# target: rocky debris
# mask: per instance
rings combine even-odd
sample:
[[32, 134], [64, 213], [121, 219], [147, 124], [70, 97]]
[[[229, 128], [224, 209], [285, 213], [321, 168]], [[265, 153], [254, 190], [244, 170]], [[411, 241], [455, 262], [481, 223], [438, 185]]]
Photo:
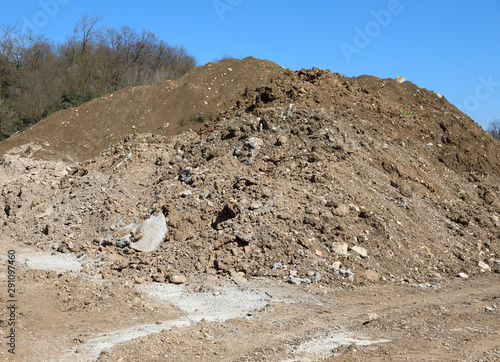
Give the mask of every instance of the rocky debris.
[[[204, 273], [227, 275], [244, 272], [245, 278], [266, 277], [289, 280], [290, 271], [296, 271], [295, 278], [336, 285], [392, 282], [414, 284], [456, 277], [460, 272], [474, 277], [480, 270], [500, 272], [498, 218], [500, 214], [498, 146], [476, 129], [471, 121], [443, 99], [408, 82], [400, 85], [394, 81], [368, 77], [351, 78], [315, 69], [296, 72], [286, 71], [266, 88], [247, 89], [236, 102], [200, 131], [189, 131], [167, 138], [154, 133], [130, 135], [108, 147], [97, 158], [78, 164], [43, 161], [25, 157], [28, 145], [6, 154], [0, 166], [0, 224], [4, 233], [35, 247], [53, 252], [82, 253], [101, 258], [100, 266], [102, 275], [163, 283], [171, 273], [192, 277]], [[166, 224], [152, 246], [135, 250], [145, 233], [138, 228], [143, 221], [162, 212]], [[412, 110], [402, 122], [399, 112], [404, 106]], [[292, 102], [296, 108], [283, 117]]]
[[248, 281], [245, 277], [245, 276], [244, 272], [237, 272], [233, 270], [231, 270], [230, 273], [230, 275], [234, 282], [239, 285], [245, 285]]
[[128, 159], [129, 161], [132, 155], [132, 153], [128, 153], [124, 159], [124, 160], [120, 162], [114, 167], [113, 171], [116, 171], [123, 163], [128, 161]]
[[296, 111], [296, 108], [294, 104], [292, 103], [293, 104], [289, 104], [289, 105], [284, 113], [284, 116], [283, 114], [284, 119], [285, 119], [290, 116], [292, 112]]
[[239, 241], [246, 244], [252, 243], [251, 242], [254, 234], [253, 231], [244, 232], [246, 231], [237, 230], [234, 234], [238, 241]]
[[368, 320], [368, 321], [363, 324], [366, 324], [368, 322], [374, 321], [378, 319], [379, 317], [379, 315], [377, 313], [373, 312], [367, 314]]
[[479, 261], [478, 265], [482, 270], [491, 271], [491, 267], [486, 263], [482, 261]]
[[185, 198], [192, 195], [192, 191], [190, 190], [185, 190], [179, 195], [183, 198]]
[[380, 278], [379, 274], [376, 271], [372, 270], [367, 270], [364, 272], [365, 278], [372, 282], [378, 282]]
[[[35, 158], [40, 157], [55, 160], [67, 159], [82, 162], [95, 158], [110, 146], [121, 141], [131, 133], [153, 133], [164, 136], [172, 136], [191, 130], [198, 131], [206, 130], [210, 120], [216, 117], [238, 102], [245, 91], [268, 85], [271, 80], [283, 74], [284, 68], [269, 61], [249, 57], [244, 59], [225, 59], [216, 64], [210, 63], [197, 67], [179, 79], [163, 81], [150, 86], [128, 87], [81, 105], [76, 113], [75, 108], [62, 110], [49, 116], [43, 121], [30, 128], [30, 132], [22, 132], [0, 144], [0, 158], [10, 149], [34, 142], [28, 155]], [[129, 162], [122, 162], [117, 168], [116, 172], [122, 169]], [[228, 67], [234, 70], [227, 74]]]
[[263, 207], [261, 206], [263, 206], [261, 202], [257, 201], [253, 201], [249, 206], [249, 209], [252, 210], [257, 210], [261, 208]]
[[295, 276], [291, 274], [290, 273], [289, 278], [290, 283], [297, 285], [299, 285], [302, 283], [309, 284], [311, 283], [311, 279], [307, 278], [300, 278]]

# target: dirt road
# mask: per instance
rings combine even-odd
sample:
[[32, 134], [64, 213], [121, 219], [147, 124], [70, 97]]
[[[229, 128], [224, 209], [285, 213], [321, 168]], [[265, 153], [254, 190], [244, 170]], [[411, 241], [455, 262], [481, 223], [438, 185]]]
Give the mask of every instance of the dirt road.
[[[318, 284], [298, 285], [256, 277], [238, 285], [232, 279], [204, 276], [180, 285], [156, 283], [137, 284], [133, 281], [103, 280], [90, 269], [79, 270], [77, 257], [58, 254], [51, 258], [18, 245], [13, 245], [16, 252], [17, 278], [17, 306], [15, 359], [2, 343], [2, 360], [57, 361], [83, 361], [90, 360], [113, 361], [209, 360], [218, 361], [311, 361], [324, 360], [339, 361], [416, 360], [496, 361], [500, 358], [500, 326], [498, 319], [500, 288], [498, 276], [490, 274], [467, 280], [458, 279], [438, 285], [420, 284], [411, 285], [379, 284], [362, 287], [331, 287]], [[6, 246], [13, 242], [2, 242], [2, 271], [6, 270]], [[7, 331], [5, 315], [2, 319], [2, 338]], [[43, 256], [44, 264], [36, 263]]]

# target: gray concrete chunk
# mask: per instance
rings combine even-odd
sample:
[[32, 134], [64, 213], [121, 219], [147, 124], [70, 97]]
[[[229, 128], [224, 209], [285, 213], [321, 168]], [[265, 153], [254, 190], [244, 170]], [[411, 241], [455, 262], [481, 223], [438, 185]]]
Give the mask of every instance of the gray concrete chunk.
[[157, 217], [153, 215], [142, 223], [138, 231], [143, 236], [136, 242], [131, 242], [129, 246], [134, 249], [138, 251], [146, 252], [150, 252], [156, 250], [164, 239], [167, 234], [167, 230], [166, 223], [164, 215], [160, 212]]

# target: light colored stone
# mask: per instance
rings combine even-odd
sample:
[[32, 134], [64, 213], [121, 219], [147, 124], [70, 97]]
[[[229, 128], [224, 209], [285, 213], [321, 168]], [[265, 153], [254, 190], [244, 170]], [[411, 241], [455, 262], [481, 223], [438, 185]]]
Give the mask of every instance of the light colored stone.
[[227, 202], [226, 207], [226, 208], [230, 216], [233, 218], [240, 213], [240, 207], [238, 203], [233, 199], [231, 199]]
[[231, 277], [235, 283], [239, 285], [243, 285], [247, 283], [247, 279], [243, 276], [246, 275], [242, 272], [237, 272], [233, 270], [230, 273]]
[[176, 274], [172, 275], [169, 278], [170, 283], [177, 284], [183, 284], [187, 282], [187, 278], [183, 275], [179, 275]]
[[190, 196], [192, 193], [192, 191], [188, 190], [186, 190], [181, 193], [181, 197], [185, 198], [186, 197]]
[[354, 246], [353, 248], [352, 246], [352, 250], [359, 254], [361, 257], [366, 258], [368, 257], [368, 254], [366, 249], [358, 246]]
[[138, 251], [146, 252], [150, 252], [156, 250], [160, 245], [166, 236], [168, 232], [164, 215], [160, 212], [157, 216], [152, 215], [152, 216], [143, 222], [138, 231], [143, 236], [136, 242], [132, 242], [128, 245], [132, 248]]
[[338, 255], [343, 257], [347, 257], [348, 255], [348, 244], [346, 243], [334, 243], [332, 246], [332, 251]]
[[244, 145], [245, 146], [249, 149], [253, 151], [255, 154], [264, 144], [264, 143], [262, 139], [255, 137], [251, 137], [249, 138], [248, 138]]
[[287, 144], [288, 140], [287, 136], [283, 135], [279, 135], [276, 140], [275, 145], [278, 146], [282, 146], [286, 144]]
[[334, 262], [331, 266], [334, 269], [339, 270], [341, 266], [341, 262], [339, 261]]
[[467, 279], [469, 276], [466, 274], [462, 272], [458, 274], [459, 277], [463, 279]]
[[481, 269], [490, 271], [491, 269], [489, 265], [482, 261], [479, 261], [478, 265]]
[[135, 277], [134, 280], [136, 284], [143, 284], [145, 281], [145, 277]]
[[258, 201], [254, 201], [250, 204], [249, 209], [252, 210], [256, 210], [261, 208], [262, 207], [262, 203]]
[[400, 76], [396, 76], [396, 82], [402, 84], [400, 83], [404, 83], [406, 79], [405, 78]]
[[290, 103], [286, 110], [284, 114], [284, 118], [286, 118], [292, 114], [296, 109], [295, 105], [292, 103], [291, 105]]

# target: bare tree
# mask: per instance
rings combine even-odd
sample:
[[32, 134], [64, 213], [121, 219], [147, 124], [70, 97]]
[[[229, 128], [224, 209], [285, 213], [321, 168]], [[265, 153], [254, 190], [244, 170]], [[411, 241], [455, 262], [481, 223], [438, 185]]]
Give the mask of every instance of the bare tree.
[[181, 76], [196, 66], [196, 60], [182, 47], [171, 46], [149, 31], [138, 32], [127, 26], [123, 26], [119, 29], [107, 29], [99, 27], [100, 17], [84, 15], [75, 25], [71, 33], [63, 43], [55, 45], [44, 36], [29, 32], [23, 34], [18, 26], [0, 25], [0, 139], [4, 138], [25, 126], [34, 123], [58, 109], [76, 106], [97, 96], [128, 86], [152, 84]]
[[498, 119], [491, 122], [490, 123], [488, 127], [487, 132], [491, 134], [495, 139], [500, 140], [500, 119], [499, 121]]

